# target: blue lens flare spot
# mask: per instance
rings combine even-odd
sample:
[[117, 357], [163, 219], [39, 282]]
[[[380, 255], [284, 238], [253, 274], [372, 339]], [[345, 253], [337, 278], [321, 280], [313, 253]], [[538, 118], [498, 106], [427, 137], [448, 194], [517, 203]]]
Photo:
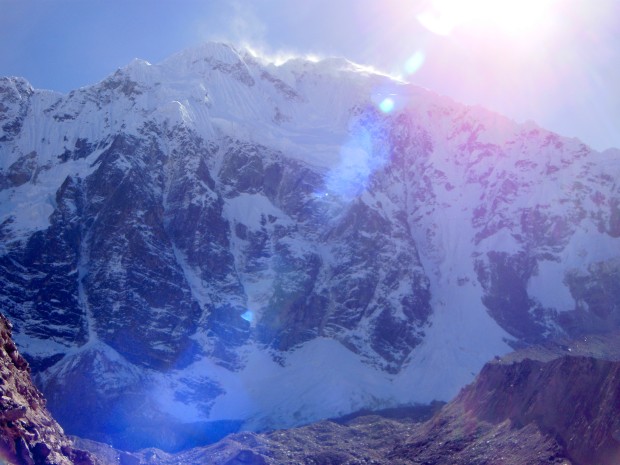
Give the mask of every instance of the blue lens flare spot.
[[424, 53], [420, 51], [416, 51], [412, 56], [407, 59], [404, 66], [405, 72], [409, 74], [413, 74], [417, 72], [423, 65], [425, 61], [425, 57]]
[[241, 318], [251, 323], [252, 322], [254, 317], [254, 313], [250, 310], [247, 310], [246, 312], [241, 315]]
[[395, 104], [394, 100], [390, 97], [386, 97], [386, 98], [382, 100], [379, 104], [379, 106], [380, 110], [384, 113], [390, 113], [394, 108]]

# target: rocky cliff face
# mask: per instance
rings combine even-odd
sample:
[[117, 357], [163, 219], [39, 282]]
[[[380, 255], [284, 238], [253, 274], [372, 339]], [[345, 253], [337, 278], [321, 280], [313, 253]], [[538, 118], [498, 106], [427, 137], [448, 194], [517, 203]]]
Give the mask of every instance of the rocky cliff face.
[[429, 457], [449, 456], [431, 463], [484, 463], [485, 459], [497, 463], [582, 464], [615, 464], [620, 458], [620, 425], [617, 414], [620, 403], [620, 390], [618, 373], [620, 362], [589, 357], [567, 355], [545, 362], [528, 359], [510, 363], [492, 363], [485, 366], [474, 383], [466, 388], [432, 420], [424, 424], [406, 444], [396, 447], [389, 457], [410, 459], [417, 464]]
[[[29, 367], [26, 361], [19, 353], [11, 337], [11, 324], [4, 316], [0, 315], [0, 460], [3, 464], [26, 465], [93, 465], [97, 463], [89, 453], [73, 448], [73, 444], [64, 434], [62, 429], [47, 410], [43, 396], [32, 384]], [[79, 410], [79, 406], [74, 404], [74, 409]]]
[[[338, 59], [313, 62], [295, 59], [278, 66], [223, 44], [207, 44], [154, 65], [137, 60], [97, 84], [64, 95], [32, 89], [22, 78], [2, 78], [0, 87], [0, 301], [16, 324], [16, 337], [56, 415], [69, 431], [131, 448], [155, 444], [174, 449], [188, 444], [183, 431], [200, 431], [200, 441], [218, 438], [218, 429], [286, 427], [363, 408], [451, 398], [492, 356], [507, 352], [512, 345], [618, 327], [620, 241], [620, 162], [615, 152], [595, 153], [578, 141], [563, 138], [532, 125], [518, 125], [481, 109], [469, 108]], [[77, 416], [65, 399], [78, 398], [87, 414]], [[153, 434], [152, 419], [171, 426], [167, 433]], [[395, 102], [393, 112], [383, 113], [379, 104], [387, 97]]]
[[615, 464], [620, 460], [620, 420], [618, 413], [620, 406], [620, 363], [587, 357], [566, 356], [546, 363], [526, 359], [521, 362], [509, 365], [491, 364], [485, 366], [474, 385], [462, 392], [455, 402], [464, 405], [465, 409], [481, 420], [498, 423], [509, 419], [515, 428], [534, 423], [540, 430], [557, 439], [565, 447], [566, 453], [578, 464]]

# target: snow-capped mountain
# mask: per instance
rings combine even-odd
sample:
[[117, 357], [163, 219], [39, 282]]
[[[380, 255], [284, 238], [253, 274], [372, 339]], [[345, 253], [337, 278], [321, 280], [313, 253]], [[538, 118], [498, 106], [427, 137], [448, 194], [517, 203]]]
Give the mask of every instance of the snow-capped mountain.
[[450, 399], [490, 359], [514, 346], [556, 336], [602, 331], [620, 326], [620, 154], [616, 151], [596, 153], [575, 139], [566, 139], [531, 124], [520, 125], [483, 109], [468, 107], [341, 59], [293, 59], [278, 65], [224, 44], [211, 43], [180, 53], [155, 66], [137, 59], [98, 84], [65, 94], [35, 90], [21, 78], [0, 79], [0, 269], [2, 309], [15, 321], [15, 339], [31, 363], [52, 411], [67, 431], [132, 448], [147, 445], [176, 448], [235, 429], [289, 426], [360, 409]]

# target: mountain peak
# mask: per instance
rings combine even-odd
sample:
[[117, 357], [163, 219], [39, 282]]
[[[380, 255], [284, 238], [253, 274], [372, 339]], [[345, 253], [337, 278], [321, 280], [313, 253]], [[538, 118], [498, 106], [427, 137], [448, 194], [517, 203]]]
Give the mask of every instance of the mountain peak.
[[234, 64], [242, 60], [240, 51], [228, 43], [220, 42], [206, 42], [197, 46], [191, 47], [174, 54], [160, 63], [164, 66], [177, 66], [182, 65], [189, 66], [196, 63], [204, 61], [216, 61], [228, 64]]
[[0, 100], [7, 100], [13, 101], [29, 97], [33, 94], [34, 90], [31, 84], [24, 78], [11, 76], [12, 77], [0, 77]]

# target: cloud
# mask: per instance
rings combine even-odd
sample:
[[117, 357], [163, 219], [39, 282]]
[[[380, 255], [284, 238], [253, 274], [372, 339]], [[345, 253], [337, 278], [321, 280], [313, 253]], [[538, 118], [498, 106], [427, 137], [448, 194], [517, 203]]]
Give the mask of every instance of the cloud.
[[253, 5], [246, 1], [240, 0], [231, 1], [231, 12], [230, 29], [234, 40], [238, 42], [263, 43], [265, 39], [267, 28], [266, 24], [259, 18], [254, 9]]
[[200, 10], [193, 22], [192, 32], [196, 40], [204, 42], [209, 41], [226, 42], [234, 45], [255, 44], [257, 48], [266, 42], [267, 24], [257, 14], [256, 5], [248, 0], [233, 0], [231, 1], [217, 1], [205, 4], [204, 8]]

